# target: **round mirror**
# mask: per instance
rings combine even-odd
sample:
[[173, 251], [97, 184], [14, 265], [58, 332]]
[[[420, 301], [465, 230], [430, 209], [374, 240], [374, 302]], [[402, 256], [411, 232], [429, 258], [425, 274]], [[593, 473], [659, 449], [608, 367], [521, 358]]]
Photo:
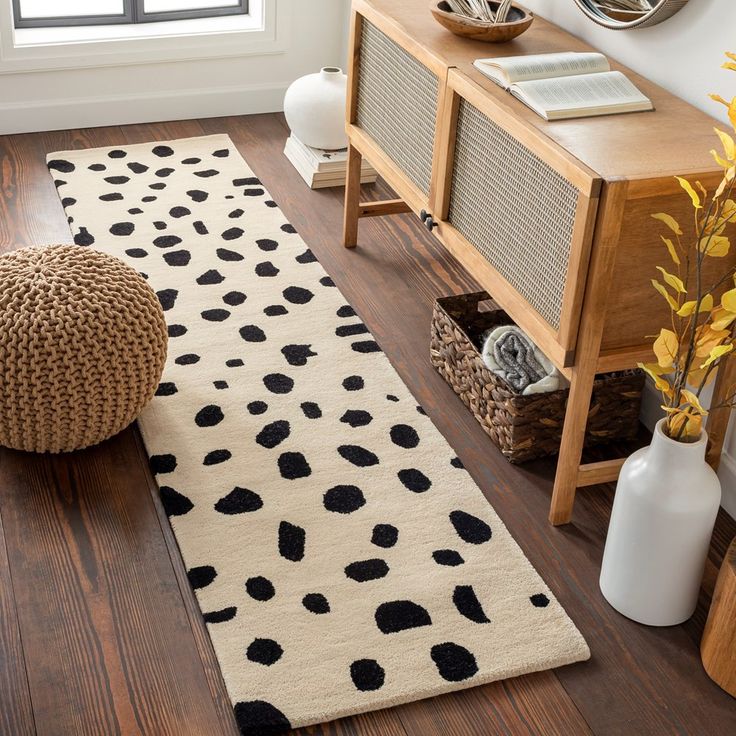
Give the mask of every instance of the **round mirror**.
[[686, 4], [688, 0], [573, 0], [583, 13], [596, 23], [610, 29], [620, 30], [634, 28], [642, 28], [654, 25], [663, 21], [675, 14]]

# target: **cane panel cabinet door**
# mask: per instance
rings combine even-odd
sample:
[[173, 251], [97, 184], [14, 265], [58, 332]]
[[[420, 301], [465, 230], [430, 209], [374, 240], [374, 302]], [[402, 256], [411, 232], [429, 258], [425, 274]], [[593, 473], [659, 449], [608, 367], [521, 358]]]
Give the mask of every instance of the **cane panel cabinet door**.
[[409, 207], [417, 212], [428, 207], [434, 196], [436, 166], [439, 153], [438, 130], [446, 84], [447, 66], [441, 59], [417, 43], [398, 25], [378, 13], [369, 4], [355, 3], [360, 12], [352, 13], [351, 46], [354, 55], [351, 70], [351, 89], [348, 96], [348, 130], [350, 137]]
[[449, 74], [441, 130], [443, 154], [438, 166], [438, 185], [432, 207], [438, 235], [445, 245], [494, 296], [519, 326], [527, 332], [560, 369], [572, 364], [601, 183], [598, 175], [521, 118], [511, 116], [471, 80], [451, 68]]

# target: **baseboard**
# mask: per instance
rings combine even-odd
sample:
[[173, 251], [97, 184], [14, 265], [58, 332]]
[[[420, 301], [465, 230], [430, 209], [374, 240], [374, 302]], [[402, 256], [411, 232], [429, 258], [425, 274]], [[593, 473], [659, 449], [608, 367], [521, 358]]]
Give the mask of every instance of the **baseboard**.
[[288, 82], [244, 85], [235, 87], [216, 87], [184, 90], [166, 93], [144, 93], [76, 98], [0, 104], [0, 134], [7, 134], [166, 121], [273, 112], [280, 111]]
[[[718, 472], [722, 487], [722, 499], [721, 504], [724, 509], [731, 517], [736, 519], [736, 459], [726, 451], [731, 445], [727, 438], [724, 451], [722, 454]], [[641, 422], [652, 432], [656, 424], [664, 415], [661, 405], [662, 401], [660, 393], [656, 389], [651, 381], [647, 380], [644, 386], [640, 416]], [[704, 404], [709, 405], [710, 399], [709, 394]]]

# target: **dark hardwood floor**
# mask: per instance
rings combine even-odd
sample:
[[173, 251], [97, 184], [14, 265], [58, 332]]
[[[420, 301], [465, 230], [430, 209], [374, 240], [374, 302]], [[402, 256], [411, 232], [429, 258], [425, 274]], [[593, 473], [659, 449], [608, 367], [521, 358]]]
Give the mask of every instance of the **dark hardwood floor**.
[[[736, 526], [724, 513], [719, 518], [698, 611], [685, 625], [663, 629], [642, 627], [617, 614], [603, 601], [597, 583], [613, 488], [593, 487], [579, 493], [572, 524], [555, 529], [546, 522], [555, 461], [539, 461], [517, 468], [507, 464], [453, 393], [428, 364], [428, 331], [433, 297], [477, 288], [473, 281], [411, 215], [362, 221], [359, 247], [350, 253], [340, 247], [341, 189], [310, 192], [282, 154], [287, 130], [281, 115], [250, 116], [0, 137], [0, 252], [27, 245], [72, 240], [44, 160], [48, 151], [227, 133], [380, 342], [396, 369], [454, 448], [487, 497], [587, 639], [593, 653], [590, 662], [539, 673], [302, 730], [303, 734], [346, 736], [466, 736], [478, 734], [723, 735], [736, 732], [736, 702], [711, 682], [701, 668], [698, 647], [717, 567]], [[211, 645], [189, 586], [173, 535], [162, 510], [135, 425], [98, 447], [54, 458], [0, 450], [0, 734], [11, 736], [63, 734], [234, 735], [236, 728]], [[379, 187], [366, 189], [366, 199], [382, 193]]]

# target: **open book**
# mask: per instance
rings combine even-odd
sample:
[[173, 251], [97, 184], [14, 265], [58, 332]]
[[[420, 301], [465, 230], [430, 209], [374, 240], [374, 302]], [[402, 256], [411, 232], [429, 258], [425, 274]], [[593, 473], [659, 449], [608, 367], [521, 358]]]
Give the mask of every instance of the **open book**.
[[592, 116], [649, 110], [654, 109], [651, 100], [644, 96], [625, 75], [617, 71], [611, 71], [608, 61], [603, 54], [597, 53], [560, 52], [534, 55], [479, 59], [474, 62], [475, 67], [493, 81], [505, 89], [547, 120]]

